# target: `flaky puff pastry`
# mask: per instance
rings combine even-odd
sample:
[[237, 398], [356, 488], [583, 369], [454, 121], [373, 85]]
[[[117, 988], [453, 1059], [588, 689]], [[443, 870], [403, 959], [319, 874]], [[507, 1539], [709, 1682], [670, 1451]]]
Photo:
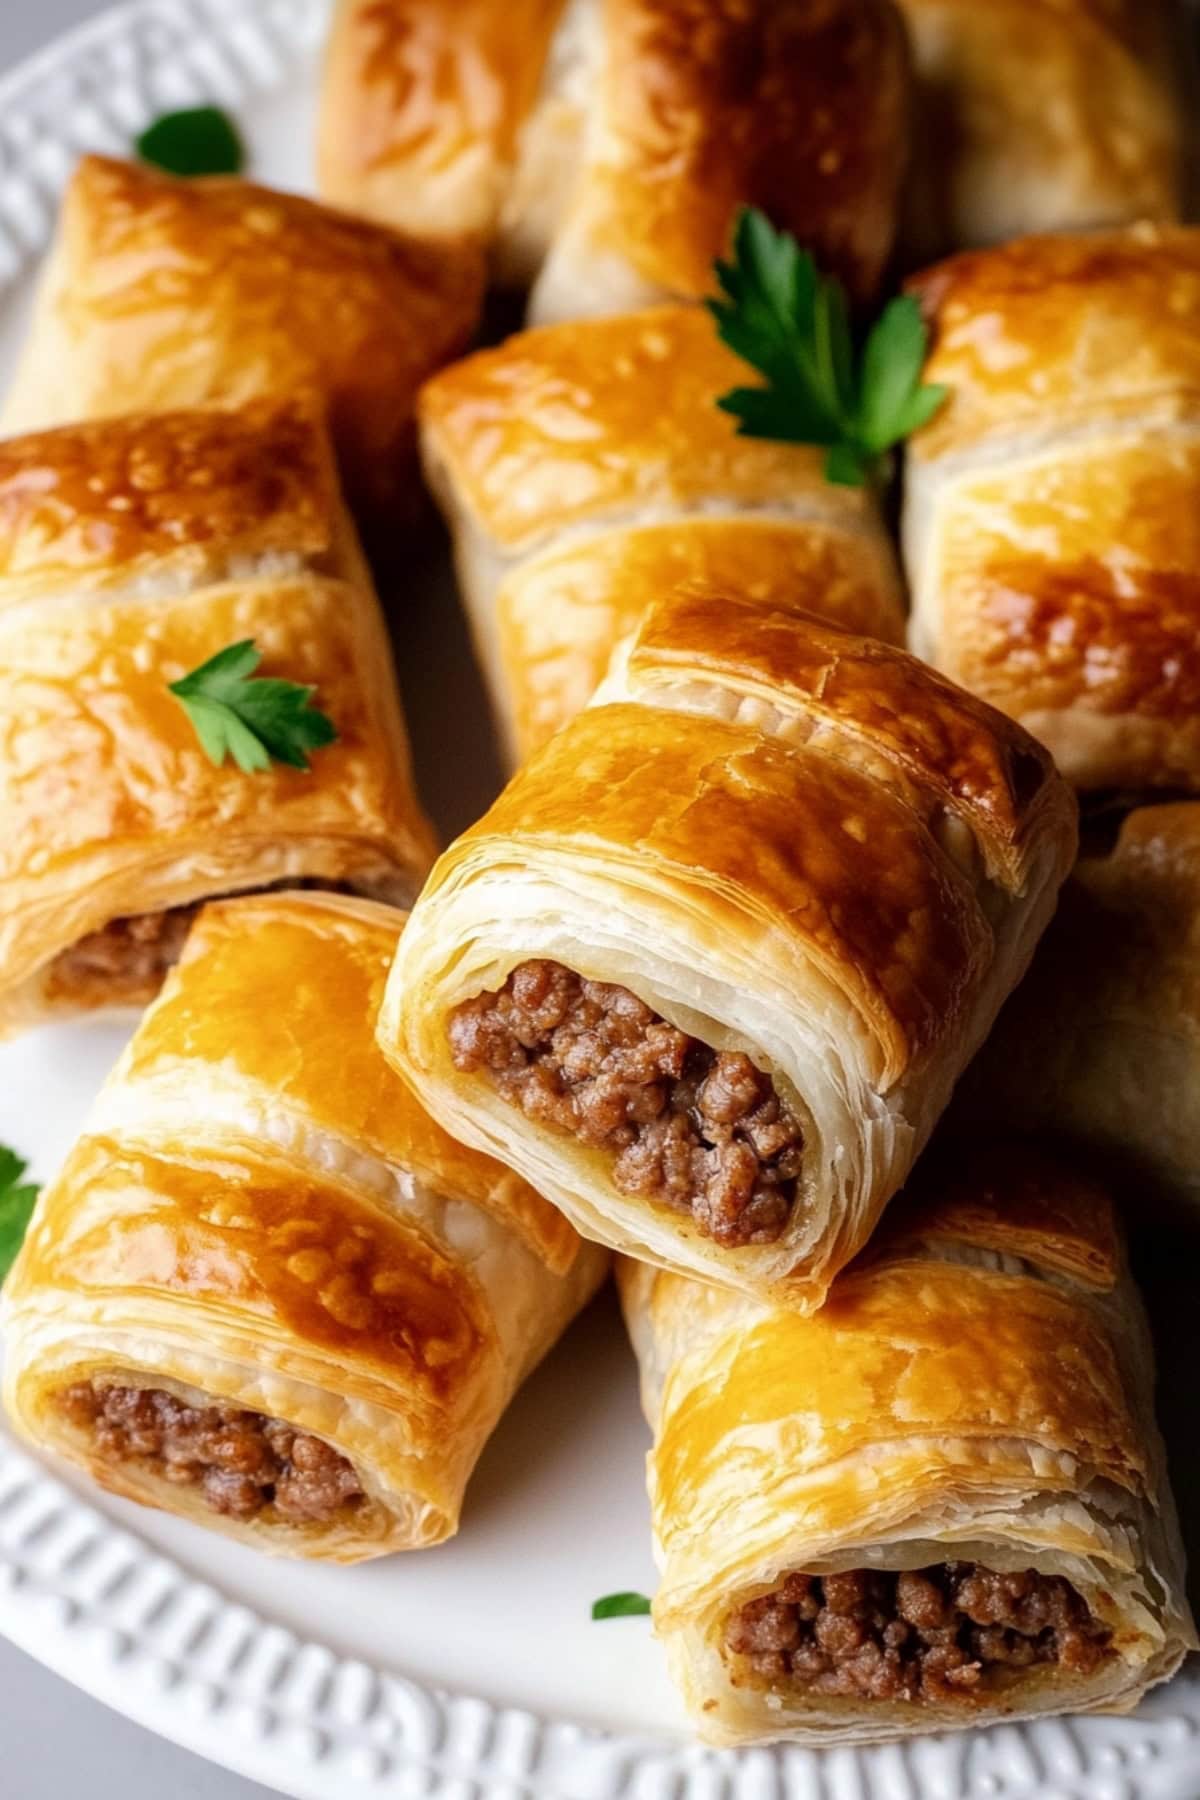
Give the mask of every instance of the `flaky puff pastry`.
[[415, 505], [412, 405], [420, 381], [465, 346], [474, 329], [482, 300], [483, 262], [475, 246], [408, 239], [298, 197], [233, 179], [178, 180], [140, 165], [89, 155], [82, 160], [70, 185], [26, 345], [0, 421], [5, 433], [25, 432], [82, 418], [248, 401], [303, 390], [315, 393], [327, 409], [350, 498], [365, 519], [378, 527]]
[[969, 1071], [955, 1105], [965, 1117], [1034, 1128], [1051, 1127], [1128, 1165], [1142, 1192], [1194, 1208], [1200, 1198], [1200, 802], [1185, 801], [1137, 809], [1125, 816], [1112, 848], [1083, 854], [1062, 893], [1060, 909], [1022, 985], [1000, 1015], [995, 1032]]
[[[283, 406], [139, 416], [66, 428], [0, 443], [0, 956], [0, 1036], [64, 1011], [151, 999], [163, 972], [141, 949], [158, 916], [223, 893], [302, 879], [353, 887], [383, 898], [412, 899], [432, 858], [434, 841], [413, 789], [407, 741], [383, 622], [339, 488], [327, 434], [306, 401]], [[275, 764], [255, 775], [211, 763], [170, 684], [243, 638], [256, 641], [264, 674], [311, 685], [338, 732], [337, 742], [312, 754], [309, 773]], [[82, 941], [130, 919], [135, 928], [101, 954], [72, 954]]]
[[[724, 1745], [784, 1738], [823, 1745], [881, 1740], [936, 1729], [1065, 1712], [1126, 1711], [1198, 1646], [1183, 1587], [1183, 1553], [1153, 1413], [1153, 1355], [1107, 1194], [1040, 1150], [1015, 1140], [935, 1147], [863, 1256], [839, 1278], [823, 1310], [807, 1319], [628, 1261], [618, 1267], [623, 1303], [640, 1365], [644, 1406], [656, 1437], [648, 1465], [656, 1553], [662, 1577], [653, 1612], [674, 1679], [702, 1736]], [[949, 1698], [819, 1695], [792, 1678], [759, 1676], [725, 1644], [732, 1615], [794, 1573], [917, 1570], [946, 1562], [1064, 1577], [1111, 1635], [1108, 1656], [1086, 1675], [1054, 1662], [994, 1671]]]
[[914, 158], [902, 229], [904, 250], [912, 262], [1037, 231], [1088, 229], [1145, 220], [1174, 221], [1182, 215], [1186, 134], [1184, 98], [1175, 76], [1177, 19], [1172, 0], [898, 0], [912, 39], [916, 79]]
[[599, 683], [616, 642], [636, 625], [649, 597], [687, 581], [750, 596], [765, 606], [806, 609], [857, 631], [901, 642], [904, 607], [893, 554], [877, 508], [866, 490], [828, 484], [820, 450], [741, 437], [716, 401], [743, 379], [744, 367], [720, 342], [706, 313], [674, 305], [623, 317], [538, 328], [463, 360], [425, 384], [419, 406], [424, 467], [453, 532], [458, 573], [478, 653], [510, 756], [521, 761], [583, 707]]
[[415, 233], [474, 235], [491, 246], [501, 279], [534, 285], [532, 315], [542, 320], [619, 312], [669, 296], [694, 299], [710, 289], [712, 260], [723, 252], [740, 205], [759, 205], [807, 244], [862, 297], [874, 289], [890, 251], [908, 146], [910, 72], [903, 25], [888, 0], [518, 0], [341, 0], [334, 17], [321, 106], [319, 176], [322, 192], [335, 202]]
[[[404, 916], [378, 904], [336, 896], [284, 893], [218, 903], [204, 910], [179, 964], [98, 1098], [85, 1135], [42, 1200], [5, 1293], [5, 1406], [14, 1425], [35, 1444], [70, 1460], [110, 1490], [222, 1531], [266, 1550], [345, 1563], [437, 1543], [456, 1532], [465, 1485], [482, 1448], [516, 1388], [601, 1280], [606, 1260], [518, 1178], [440, 1132], [381, 1059], [371, 1029]], [[168, 1392], [198, 1407], [229, 1406], [281, 1421], [331, 1446], [353, 1466], [364, 1498], [323, 1520], [282, 1517], [272, 1502], [246, 1520], [213, 1510], [199, 1485], [167, 1481], [160, 1461], [107, 1452], [62, 1404], [64, 1393], [85, 1383]]]
[[[1026, 966], [1074, 854], [1074, 802], [1043, 751], [1021, 731], [899, 650], [750, 602], [684, 592], [655, 605], [591, 705], [525, 765], [487, 815], [440, 858], [405, 934], [379, 1022], [382, 1047], [448, 1131], [510, 1163], [587, 1235], [650, 1261], [810, 1311], [867, 1238], [943, 1109], [953, 1084]], [[617, 1185], [613, 1156], [504, 1099], [487, 1070], [456, 1067], [447, 1030], [457, 1010], [532, 960], [558, 963], [586, 979], [620, 986], [704, 1047], [747, 1055], [803, 1127], [802, 1165], [789, 1217], [774, 1241], [725, 1245], [703, 1231], [695, 1215]]]
[[904, 538], [913, 602], [911, 641], [915, 651], [1017, 719], [1049, 746], [1067, 777], [1083, 789], [1200, 787], [1200, 362], [1200, 231], [1149, 227], [1093, 236], [1035, 238], [954, 259], [920, 277], [915, 285], [936, 331], [926, 376], [950, 387], [949, 402], [909, 446]]

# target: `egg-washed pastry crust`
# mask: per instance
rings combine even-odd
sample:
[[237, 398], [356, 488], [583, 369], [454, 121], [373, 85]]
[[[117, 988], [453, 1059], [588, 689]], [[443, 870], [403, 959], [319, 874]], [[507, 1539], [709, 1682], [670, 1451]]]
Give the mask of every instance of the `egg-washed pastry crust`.
[[949, 402], [910, 443], [904, 530], [913, 604], [910, 638], [915, 651], [1020, 721], [1050, 748], [1066, 776], [1081, 790], [1196, 790], [1200, 785], [1200, 447], [1195, 421], [1200, 383], [1200, 229], [1144, 226], [1116, 232], [1033, 238], [952, 259], [918, 277], [914, 287], [934, 327], [926, 378], [948, 384]]
[[[590, 706], [527, 763], [486, 815], [441, 857], [412, 915], [380, 1018], [380, 1044], [446, 1129], [514, 1166], [587, 1234], [634, 1255], [810, 1311], [869, 1235], [941, 1113], [954, 1082], [1026, 966], [1075, 851], [1075, 803], [1044, 751], [1012, 724], [896, 648], [739, 597], [684, 590], [653, 604]], [[790, 1205], [780, 1230], [723, 1243], [710, 1226], [724, 1199], [707, 1186], [701, 1207], [630, 1170], [631, 1144], [601, 1131], [608, 1102], [642, 1127], [693, 1103], [664, 1084], [699, 1073], [695, 1055], [712, 1054], [723, 1087], [746, 1060], [781, 1107], [761, 1148], [784, 1151], [774, 1128], [788, 1120]], [[547, 1035], [535, 1016], [548, 997], [523, 997], [529, 1020], [512, 1019], [507, 1066], [500, 1000], [515, 973], [554, 964], [596, 987], [588, 1001], [606, 1012], [641, 1007], [621, 1093], [600, 1089], [620, 1072], [585, 1035], [613, 1025], [556, 1019], [547, 1084], [521, 1078], [523, 1056], [545, 1059]], [[720, 1161], [726, 1098], [697, 1094], [692, 1128]], [[639, 1044], [660, 1061], [656, 1076], [634, 1066]], [[731, 1137], [751, 1145], [750, 1118]], [[670, 1142], [664, 1158], [696, 1147]]]
[[[153, 996], [199, 901], [296, 880], [341, 887], [400, 902], [412, 899], [431, 857], [434, 839], [415, 796], [406, 736], [383, 620], [339, 487], [321, 413], [305, 400], [221, 411], [145, 414], [42, 432], [0, 443], [0, 869], [0, 1033], [11, 1033], [44, 1018], [111, 1004], [143, 1004]], [[213, 764], [170, 685], [235, 643], [250, 638], [263, 656], [261, 674], [311, 686], [339, 735], [303, 771], [277, 763], [257, 773]]]
[[525, 759], [581, 709], [599, 684], [615, 645], [636, 627], [651, 600], [681, 584], [754, 599], [764, 609], [803, 610], [892, 643], [904, 641], [904, 603], [894, 553], [872, 494], [826, 482], [820, 450], [740, 436], [717, 400], [745, 380], [746, 368], [720, 343], [709, 316], [695, 307], [661, 306], [627, 316], [534, 329], [456, 363], [426, 384], [420, 398], [422, 453], [428, 478], [452, 529], [458, 573], [478, 655], [512, 760]]
[[653, 1609], [671, 1670], [699, 1732], [714, 1743], [747, 1744], [780, 1738], [821, 1745], [877, 1741], [957, 1725], [1069, 1712], [1128, 1710], [1197, 1643], [1183, 1588], [1183, 1554], [1153, 1414], [1151, 1348], [1107, 1192], [1034, 1144], [979, 1134], [937, 1143], [858, 1261], [840, 1275], [823, 1310], [808, 1319], [629, 1261], [619, 1266], [622, 1297], [641, 1370], [643, 1402], [656, 1436], [648, 1473], [661, 1585]]
[[514, 1391], [602, 1279], [608, 1260], [519, 1178], [442, 1133], [383, 1062], [370, 1030], [405, 916], [380, 904], [330, 894], [282, 893], [216, 903], [201, 914], [179, 963], [100, 1095], [86, 1132], [43, 1197], [5, 1291], [5, 1407], [17, 1430], [40, 1447], [67, 1458], [108, 1489], [276, 1552], [345, 1563], [440, 1541], [454, 1533], [471, 1468]]

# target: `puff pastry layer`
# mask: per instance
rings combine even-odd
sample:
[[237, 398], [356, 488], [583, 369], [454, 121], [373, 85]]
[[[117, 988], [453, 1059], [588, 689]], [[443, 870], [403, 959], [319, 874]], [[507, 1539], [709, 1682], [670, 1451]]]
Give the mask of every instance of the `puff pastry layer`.
[[[382, 1061], [370, 1029], [404, 917], [371, 901], [289, 893], [217, 903], [203, 911], [182, 959], [100, 1095], [84, 1136], [43, 1198], [5, 1292], [5, 1405], [15, 1426], [34, 1443], [69, 1459], [110, 1490], [223, 1531], [270, 1551], [345, 1562], [438, 1543], [456, 1530], [464, 1488], [478, 1455], [514, 1391], [601, 1280], [606, 1260], [518, 1178], [440, 1132]], [[322, 1518], [294, 1518], [267, 1489], [256, 1512], [213, 1506], [214, 1494], [133, 1447], [120, 1456], [81, 1423], [68, 1400], [87, 1384], [168, 1395], [195, 1408], [231, 1408], [235, 1424], [280, 1421], [348, 1463], [360, 1495]]]
[[411, 448], [413, 400], [420, 381], [465, 346], [475, 327], [482, 299], [483, 259], [472, 245], [405, 238], [300, 198], [233, 179], [177, 180], [143, 166], [92, 156], [83, 159], [70, 185], [27, 342], [0, 424], [7, 434], [93, 417], [247, 401], [305, 390], [326, 405], [351, 501], [380, 525], [415, 504]]
[[[137, 944], [186, 927], [188, 908], [214, 895], [299, 879], [357, 888], [384, 898], [411, 899], [431, 859], [434, 840], [414, 794], [406, 736], [384, 627], [352, 526], [343, 506], [325, 429], [304, 402], [277, 408], [148, 415], [65, 428], [0, 444], [0, 1034], [61, 1011], [153, 997], [163, 958], [141, 957]], [[250, 637], [263, 653], [263, 673], [313, 685], [340, 735], [304, 772], [276, 765], [257, 775], [212, 765], [168, 685], [234, 642]], [[136, 923], [125, 949], [106, 940], [65, 964], [63, 956], [130, 919]]]
[[649, 597], [686, 581], [747, 595], [765, 606], [805, 608], [858, 631], [899, 642], [903, 634], [903, 603], [893, 555], [877, 509], [864, 490], [830, 485], [823, 476], [823, 452], [737, 436], [734, 422], [715, 402], [743, 379], [744, 367], [721, 345], [708, 316], [690, 307], [660, 307], [626, 317], [539, 328], [463, 360], [425, 385], [419, 404], [426, 472], [453, 531], [459, 577], [480, 658], [509, 751], [519, 761], [583, 707], [598, 684], [617, 641], [635, 626]]
[[[595, 701], [519, 772], [494, 807], [439, 860], [405, 934], [381, 1016], [380, 1043], [438, 1120], [463, 1141], [498, 1155], [545, 1193], [585, 1234], [652, 1261], [810, 1310], [873, 1229], [948, 1099], [954, 1081], [1022, 973], [1074, 855], [1074, 803], [1046, 754], [1022, 732], [899, 650], [749, 602], [688, 592], [651, 611]], [[545, 962], [629, 992], [658, 1019], [708, 1051], [747, 1059], [800, 1128], [804, 1150], [789, 1217], [773, 1240], [727, 1247], [703, 1231], [692, 1213], [618, 1184], [612, 1151], [527, 1111], [504, 1096], [486, 1063], [472, 1069], [450, 1040], [463, 1009], [504, 989], [514, 971]], [[610, 1123], [645, 1127], [640, 1094]], [[749, 1082], [746, 1060], [721, 1066]]]
[[1200, 371], [1200, 231], [1146, 227], [1122, 233], [1032, 239], [954, 259], [919, 278], [916, 288], [936, 327], [927, 377], [950, 384], [950, 401], [910, 446], [905, 511], [906, 554], [913, 598], [911, 646], [957, 680], [1016, 717], [1049, 746], [1067, 777], [1083, 788], [1192, 788], [1200, 784], [1200, 439], [1196, 424]]
[[1023, 1127], [1051, 1127], [1128, 1164], [1141, 1193], [1157, 1187], [1162, 1197], [1196, 1204], [1200, 1172], [1200, 803], [1186, 801], [1136, 809], [1124, 818], [1112, 850], [1082, 855], [1062, 893], [1061, 905], [1026, 979], [1000, 1015], [995, 1032], [964, 1079], [959, 1105], [965, 1114]]
[[[1183, 1591], [1183, 1555], [1153, 1413], [1153, 1370], [1148, 1334], [1125, 1265], [1109, 1196], [1028, 1144], [983, 1141], [935, 1148], [862, 1257], [839, 1278], [824, 1309], [808, 1319], [626, 1261], [618, 1273], [655, 1443], [647, 1465], [661, 1582], [653, 1613], [673, 1674], [701, 1735], [723, 1745], [782, 1738], [825, 1744], [881, 1740], [938, 1728], [1070, 1711], [1127, 1710], [1198, 1644]], [[835, 1575], [936, 1569], [946, 1563], [1003, 1574], [1030, 1570], [1068, 1582], [1087, 1607], [1096, 1636], [1089, 1656], [1058, 1654], [1052, 1631], [1033, 1641], [1040, 1660], [1021, 1668], [1018, 1645], [960, 1623], [960, 1685], [918, 1698], [885, 1697], [887, 1656], [903, 1670], [916, 1651], [911, 1625], [869, 1651], [873, 1622], [825, 1621], [802, 1669], [755, 1670], [730, 1642], [737, 1614], [793, 1574]], [[848, 1630], [869, 1646], [851, 1656]]]
[[333, 22], [321, 110], [319, 176], [323, 193], [338, 203], [418, 234], [475, 234], [492, 245], [501, 278], [526, 284], [541, 270], [532, 298], [533, 316], [543, 319], [621, 312], [667, 296], [696, 297], [711, 287], [711, 262], [724, 249], [734, 211], [742, 204], [761, 205], [844, 275], [859, 296], [873, 289], [889, 253], [907, 148], [909, 71], [902, 21], [885, 0], [516, 0], [341, 0]]
[[898, 0], [912, 41], [916, 79], [914, 159], [902, 231], [907, 256], [917, 262], [960, 248], [995, 243], [1029, 232], [1083, 229], [1181, 217], [1186, 119], [1181, 91], [1174, 79], [1176, 9], [1166, 0]]

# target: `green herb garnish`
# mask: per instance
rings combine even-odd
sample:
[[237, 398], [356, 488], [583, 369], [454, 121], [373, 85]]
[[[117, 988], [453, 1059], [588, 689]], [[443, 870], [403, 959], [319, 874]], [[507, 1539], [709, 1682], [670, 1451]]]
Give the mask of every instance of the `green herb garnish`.
[[272, 760], [304, 771], [310, 768], [307, 752], [335, 743], [338, 733], [331, 720], [311, 704], [316, 688], [279, 679], [252, 678], [263, 657], [252, 639], [230, 645], [168, 688], [184, 707], [208, 758], [220, 767], [228, 753], [245, 774], [267, 770]]
[[645, 1596], [635, 1592], [620, 1592], [603, 1597], [594, 1602], [591, 1611], [592, 1620], [597, 1621], [620, 1617], [650, 1615], [652, 1608], [651, 1600]]
[[845, 291], [835, 279], [820, 275], [813, 259], [789, 234], [777, 232], [763, 213], [747, 208], [737, 218], [733, 261], [715, 264], [723, 297], [707, 301], [723, 342], [766, 378], [766, 386], [733, 389], [716, 403], [739, 420], [739, 435], [822, 446], [827, 450], [825, 473], [829, 482], [860, 487], [883, 473], [886, 453], [933, 417], [947, 395], [946, 387], [921, 383], [929, 334], [913, 296], [896, 297], [887, 305], [856, 358]]
[[26, 1162], [8, 1147], [0, 1146], [0, 1285], [5, 1280], [21, 1248], [39, 1193], [38, 1185], [21, 1182], [27, 1167]]
[[215, 106], [204, 106], [167, 113], [155, 120], [136, 141], [136, 149], [142, 160], [177, 176], [235, 175], [241, 172], [245, 164], [244, 146], [236, 127], [227, 115]]

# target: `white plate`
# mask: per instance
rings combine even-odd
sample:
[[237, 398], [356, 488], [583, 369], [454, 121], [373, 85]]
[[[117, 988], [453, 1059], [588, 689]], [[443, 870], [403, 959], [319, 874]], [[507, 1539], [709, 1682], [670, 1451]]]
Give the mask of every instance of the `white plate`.
[[[509, 1412], [476, 1474], [460, 1539], [435, 1551], [344, 1572], [276, 1563], [192, 1528], [87, 1491], [32, 1462], [0, 1432], [0, 1630], [61, 1674], [161, 1734], [304, 1800], [352, 1800], [352, 1796], [574, 1800], [968, 1800], [1195, 1800], [1200, 1790], [1200, 1682], [1186, 1674], [1129, 1720], [1060, 1721], [925, 1740], [874, 1752], [714, 1754], [690, 1743], [645, 1620], [590, 1624], [590, 1600], [615, 1588], [653, 1588], [642, 1465], [647, 1438], [636, 1409], [633, 1365], [610, 1300], [581, 1320]], [[213, 99], [233, 109], [246, 132], [256, 175], [284, 186], [308, 187], [315, 61], [328, 0], [140, 0], [76, 34], [0, 84], [0, 369], [8, 371], [60, 188], [81, 148], [123, 150], [158, 110]], [[485, 798], [492, 767], [487, 744], [461, 759], [462, 697], [474, 691], [459, 626], [441, 583], [432, 578], [417, 607], [408, 594], [402, 652], [425, 791], [444, 828], [459, 828]], [[0, 1050], [0, 1139], [23, 1148], [43, 1180], [54, 1171], [125, 1034], [95, 1023], [44, 1031]]]

